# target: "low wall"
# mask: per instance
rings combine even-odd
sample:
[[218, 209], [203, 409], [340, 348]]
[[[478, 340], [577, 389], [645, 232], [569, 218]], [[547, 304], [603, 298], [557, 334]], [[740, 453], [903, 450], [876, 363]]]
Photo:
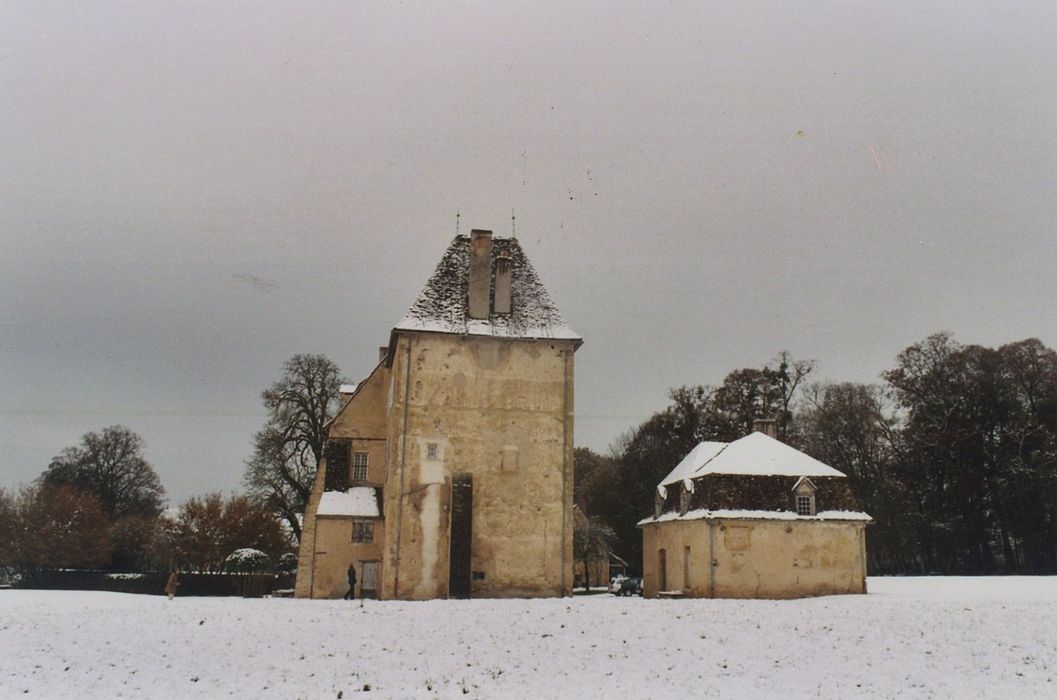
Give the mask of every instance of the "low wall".
[[[162, 595], [169, 573], [111, 573], [96, 571], [73, 571], [66, 570], [44, 572], [23, 580], [17, 584], [17, 588], [53, 590], [93, 590], [129, 593]], [[274, 591], [293, 588], [294, 575], [181, 573], [179, 577], [180, 585], [177, 596], [225, 596], [258, 597], [270, 594]]]

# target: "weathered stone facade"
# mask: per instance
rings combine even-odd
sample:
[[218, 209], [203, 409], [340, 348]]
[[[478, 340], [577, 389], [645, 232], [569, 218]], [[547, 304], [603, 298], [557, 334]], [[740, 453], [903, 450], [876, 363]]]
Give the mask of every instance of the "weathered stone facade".
[[[329, 441], [351, 451], [348, 480], [327, 478], [327, 458], [320, 467], [305, 516], [296, 593], [304, 597], [340, 597], [347, 588], [344, 574], [349, 563], [376, 565], [379, 579], [375, 594], [382, 598], [421, 599], [455, 596], [558, 596], [572, 593], [572, 545], [573, 354], [582, 341], [561, 320], [514, 239], [492, 239], [489, 233], [475, 231], [473, 237], [457, 236], [410, 313], [394, 329], [383, 359], [366, 380], [359, 384], [329, 428]], [[327, 488], [374, 488], [383, 503], [372, 543], [353, 543], [352, 521], [365, 518], [353, 505], [341, 513], [325, 513]], [[354, 479], [356, 466], [366, 459], [366, 479]]]
[[822, 595], [866, 592], [865, 521], [823, 521], [758, 519], [713, 517], [690, 520], [643, 524], [643, 596], [654, 597], [663, 591], [676, 591], [687, 597], [754, 598], [792, 598]]

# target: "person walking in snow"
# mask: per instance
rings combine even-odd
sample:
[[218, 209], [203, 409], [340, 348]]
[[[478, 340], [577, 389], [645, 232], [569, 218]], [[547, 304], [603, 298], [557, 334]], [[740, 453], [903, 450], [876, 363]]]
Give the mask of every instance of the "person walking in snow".
[[178, 578], [180, 571], [178, 568], [172, 572], [168, 578], [164, 590], [170, 600], [173, 599], [177, 589], [180, 585]]
[[353, 563], [350, 563], [347, 572], [347, 576], [349, 587], [348, 591], [343, 598], [346, 600], [355, 600], [355, 589], [357, 578], [355, 569]]

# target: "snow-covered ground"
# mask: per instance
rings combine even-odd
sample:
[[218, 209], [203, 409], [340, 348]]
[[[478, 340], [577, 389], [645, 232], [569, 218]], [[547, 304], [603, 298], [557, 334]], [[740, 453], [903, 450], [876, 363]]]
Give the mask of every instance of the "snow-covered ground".
[[0, 590], [0, 697], [86, 698], [135, 697], [423, 698], [438, 697], [507, 698], [724, 698], [857, 697], [1016, 698], [1057, 697], [1057, 578], [871, 578], [870, 594], [791, 601], [647, 600], [599, 595], [557, 600], [495, 600], [411, 602], [368, 602], [186, 598], [86, 592]]

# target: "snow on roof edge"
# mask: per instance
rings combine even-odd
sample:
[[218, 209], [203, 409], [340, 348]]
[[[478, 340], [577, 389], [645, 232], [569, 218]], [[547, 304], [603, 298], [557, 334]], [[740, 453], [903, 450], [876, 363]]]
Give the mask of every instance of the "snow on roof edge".
[[728, 443], [704, 441], [695, 446], [661, 482], [659, 486], [671, 485], [685, 478], [691, 479], [715, 474], [745, 476], [777, 476], [846, 477], [844, 473], [783, 442], [757, 431]]
[[681, 515], [675, 511], [664, 513], [660, 516], [644, 518], [637, 523], [638, 526], [674, 521], [684, 521], [706, 519], [738, 519], [761, 520], [813, 521], [851, 521], [872, 522], [873, 518], [865, 512], [853, 511], [822, 511], [812, 516], [800, 515], [791, 511], [779, 511], [724, 509], [711, 510], [703, 509], [695, 509]]
[[325, 491], [321, 496], [316, 512], [316, 516], [331, 516], [377, 518], [381, 516], [378, 505], [375, 487], [359, 486], [350, 488], [346, 491]]

